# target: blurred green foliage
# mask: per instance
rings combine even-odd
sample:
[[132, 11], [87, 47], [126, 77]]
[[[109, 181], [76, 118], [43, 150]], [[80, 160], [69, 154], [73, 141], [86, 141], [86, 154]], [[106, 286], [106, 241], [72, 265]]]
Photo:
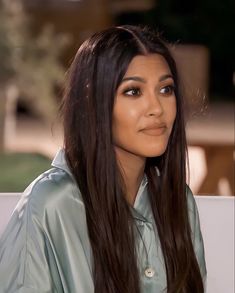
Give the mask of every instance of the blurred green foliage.
[[25, 11], [23, 5], [22, 0], [0, 0], [0, 77], [1, 91], [7, 91], [8, 86], [13, 84], [18, 90], [20, 99], [25, 100], [32, 112], [34, 112], [46, 122], [50, 122], [52, 117], [57, 113], [56, 85], [60, 84], [64, 79], [65, 69], [60, 60], [60, 56], [70, 42], [70, 37], [66, 34], [56, 34], [52, 26], [48, 25], [43, 27], [40, 33], [33, 35], [31, 31], [31, 20], [29, 16]]
[[22, 192], [27, 186], [31, 182], [41, 173], [50, 168], [51, 161], [47, 158], [41, 155], [37, 154], [16, 153], [14, 154], [0, 154], [0, 160], [1, 164], [0, 171], [0, 192]]

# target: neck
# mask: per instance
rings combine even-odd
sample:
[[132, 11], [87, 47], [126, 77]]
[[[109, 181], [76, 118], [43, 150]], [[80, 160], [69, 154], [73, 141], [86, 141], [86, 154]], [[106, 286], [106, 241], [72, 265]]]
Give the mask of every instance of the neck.
[[141, 157], [130, 153], [120, 148], [116, 147], [115, 148], [116, 156], [118, 164], [119, 167], [124, 180], [125, 185], [126, 199], [129, 204], [133, 206], [135, 201], [135, 200], [139, 187], [144, 175], [144, 171], [145, 167], [146, 159], [145, 157]]

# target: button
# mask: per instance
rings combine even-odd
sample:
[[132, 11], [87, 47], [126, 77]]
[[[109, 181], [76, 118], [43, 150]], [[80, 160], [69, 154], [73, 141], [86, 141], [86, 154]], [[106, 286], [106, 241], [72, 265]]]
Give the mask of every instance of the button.
[[149, 278], [152, 278], [155, 274], [155, 273], [154, 269], [150, 268], [146, 268], [145, 271], [145, 276]]

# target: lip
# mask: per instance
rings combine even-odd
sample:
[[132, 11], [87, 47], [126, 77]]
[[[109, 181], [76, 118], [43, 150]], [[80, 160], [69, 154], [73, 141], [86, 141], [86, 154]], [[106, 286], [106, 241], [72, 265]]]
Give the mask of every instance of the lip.
[[158, 136], [164, 134], [166, 130], [166, 126], [165, 124], [161, 124], [159, 125], [155, 125], [149, 126], [141, 130], [143, 133], [151, 136]]

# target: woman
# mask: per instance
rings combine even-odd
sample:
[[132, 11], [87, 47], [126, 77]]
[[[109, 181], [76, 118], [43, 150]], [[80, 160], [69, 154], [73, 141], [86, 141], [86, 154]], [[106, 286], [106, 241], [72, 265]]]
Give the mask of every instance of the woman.
[[165, 43], [151, 31], [131, 26], [123, 26], [108, 29], [94, 35], [82, 44], [77, 53], [70, 70], [63, 103], [64, 131], [64, 149], [58, 153], [52, 164], [54, 168], [44, 173], [29, 186], [24, 193], [1, 240], [0, 249], [0, 292], [28, 292], [111, 293], [204, 292], [203, 285], [206, 275], [203, 244], [196, 205], [191, 192], [186, 185], [185, 166], [186, 144], [182, 105], [175, 64]]

